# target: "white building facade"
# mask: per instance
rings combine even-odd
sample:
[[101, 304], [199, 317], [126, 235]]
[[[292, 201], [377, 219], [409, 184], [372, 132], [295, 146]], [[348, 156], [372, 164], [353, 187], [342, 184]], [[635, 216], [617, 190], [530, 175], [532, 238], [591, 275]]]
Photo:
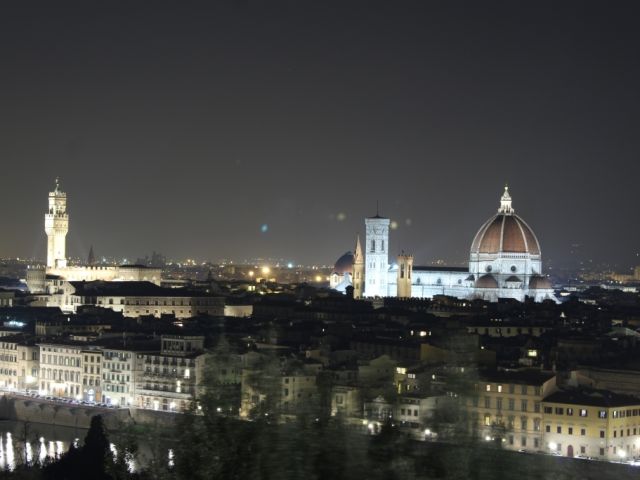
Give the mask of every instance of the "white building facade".
[[377, 215], [365, 220], [366, 229], [364, 271], [364, 297], [392, 297], [431, 298], [435, 295], [445, 295], [463, 299], [482, 299], [495, 302], [500, 298], [509, 298], [523, 301], [527, 296], [536, 301], [556, 300], [550, 281], [542, 273], [541, 249], [537, 237], [529, 226], [512, 208], [512, 199], [506, 186], [497, 213], [484, 222], [472, 240], [468, 268], [448, 267], [426, 267], [413, 265], [413, 257], [403, 254], [398, 257], [398, 262], [390, 265], [388, 253], [390, 220]]

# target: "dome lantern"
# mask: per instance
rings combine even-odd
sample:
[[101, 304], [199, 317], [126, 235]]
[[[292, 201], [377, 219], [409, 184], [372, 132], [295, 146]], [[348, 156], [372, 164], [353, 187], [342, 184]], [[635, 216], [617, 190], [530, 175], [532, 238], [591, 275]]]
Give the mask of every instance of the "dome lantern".
[[505, 185], [504, 192], [501, 198], [500, 207], [498, 213], [504, 214], [508, 214], [510, 215], [514, 213], [514, 209], [512, 207], [512, 199], [509, 193], [508, 189], [508, 185]]

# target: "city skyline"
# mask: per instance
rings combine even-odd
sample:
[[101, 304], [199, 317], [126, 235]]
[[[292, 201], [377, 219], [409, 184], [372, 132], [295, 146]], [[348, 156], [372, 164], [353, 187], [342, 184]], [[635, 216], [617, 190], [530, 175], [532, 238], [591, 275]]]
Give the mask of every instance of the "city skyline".
[[202, 259], [264, 257], [288, 259], [296, 263], [329, 264], [354, 245], [356, 236], [379, 200], [381, 213], [398, 222], [389, 253], [412, 252], [418, 262], [466, 263], [473, 234], [494, 210], [503, 185], [510, 184], [516, 210], [525, 216], [539, 235], [544, 258], [560, 264], [579, 243], [582, 259], [631, 266], [639, 261], [634, 188], [638, 171], [636, 134], [640, 101], [634, 91], [640, 77], [634, 5], [602, 10], [595, 4], [491, 8], [412, 5], [402, 9], [382, 5], [363, 9], [358, 3], [336, 5], [220, 4], [197, 9], [103, 8], [97, 16], [91, 8], [7, 8], [0, 23], [6, 74], [0, 81], [0, 156], [12, 173], [0, 178], [0, 211], [7, 220], [0, 242], [0, 255], [45, 258], [41, 222], [44, 194], [59, 175], [70, 195], [71, 231], [68, 239], [70, 254], [85, 258], [92, 244], [100, 256], [135, 257], [157, 250], [172, 258], [191, 257]]

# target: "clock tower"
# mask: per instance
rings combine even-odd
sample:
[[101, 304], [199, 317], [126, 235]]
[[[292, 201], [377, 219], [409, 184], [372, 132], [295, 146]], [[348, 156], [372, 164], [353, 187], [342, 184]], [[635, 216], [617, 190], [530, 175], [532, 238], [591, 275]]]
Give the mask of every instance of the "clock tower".
[[48, 202], [48, 211], [45, 215], [45, 231], [48, 237], [47, 260], [47, 268], [66, 268], [66, 235], [68, 232], [68, 215], [66, 209], [66, 204], [67, 200], [65, 192], [61, 191], [60, 186], [59, 179], [56, 177], [55, 190], [49, 193]]
[[365, 253], [365, 282], [364, 295], [367, 297], [381, 297], [388, 296], [388, 255], [389, 233], [390, 219], [379, 216], [377, 212], [375, 217], [365, 218], [366, 236], [364, 249]]

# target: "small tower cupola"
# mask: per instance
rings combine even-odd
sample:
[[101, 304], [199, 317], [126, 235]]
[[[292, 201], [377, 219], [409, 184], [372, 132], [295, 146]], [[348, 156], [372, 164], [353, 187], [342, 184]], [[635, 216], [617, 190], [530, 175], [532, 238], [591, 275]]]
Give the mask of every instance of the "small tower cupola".
[[514, 213], [514, 209], [512, 207], [512, 199], [509, 193], [508, 186], [509, 185], [505, 185], [504, 193], [501, 198], [500, 205], [500, 209], [499, 207], [498, 213], [504, 214], [508, 214], [510, 215]]

